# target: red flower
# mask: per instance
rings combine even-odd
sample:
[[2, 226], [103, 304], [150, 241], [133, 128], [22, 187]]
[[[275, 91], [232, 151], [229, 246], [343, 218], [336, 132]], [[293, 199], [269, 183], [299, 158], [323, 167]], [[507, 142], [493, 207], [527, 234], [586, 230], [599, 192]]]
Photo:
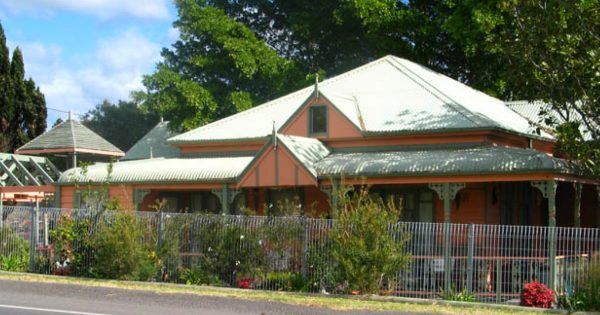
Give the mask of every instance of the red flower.
[[238, 287], [244, 289], [250, 289], [252, 288], [252, 284], [254, 281], [254, 279], [252, 278], [243, 278], [238, 281]]
[[551, 308], [553, 302], [555, 301], [554, 292], [543, 284], [536, 281], [525, 284], [520, 296], [521, 300], [521, 305], [526, 306], [546, 308]]

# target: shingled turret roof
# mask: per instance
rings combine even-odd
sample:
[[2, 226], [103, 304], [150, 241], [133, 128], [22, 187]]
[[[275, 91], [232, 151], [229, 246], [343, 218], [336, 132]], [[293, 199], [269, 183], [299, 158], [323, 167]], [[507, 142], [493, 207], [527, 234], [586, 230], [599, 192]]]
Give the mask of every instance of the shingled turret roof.
[[68, 119], [47, 132], [37, 137], [16, 150], [15, 153], [22, 154], [70, 153], [80, 153], [109, 156], [115, 156], [119, 157], [124, 155], [124, 152], [79, 122], [73, 119]]

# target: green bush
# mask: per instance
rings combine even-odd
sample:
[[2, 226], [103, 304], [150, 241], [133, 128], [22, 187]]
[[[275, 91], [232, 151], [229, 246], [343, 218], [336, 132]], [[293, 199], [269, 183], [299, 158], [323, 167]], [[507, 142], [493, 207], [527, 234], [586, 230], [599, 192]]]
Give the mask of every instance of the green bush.
[[281, 291], [291, 291], [300, 292], [307, 291], [307, 284], [306, 280], [300, 273], [294, 272], [269, 272], [266, 277], [265, 282], [263, 285], [265, 289]]
[[331, 235], [331, 253], [335, 266], [333, 270], [339, 291], [347, 293], [354, 291], [358, 291], [363, 294], [370, 293], [378, 293], [383, 284], [395, 276], [397, 272], [407, 266], [410, 258], [405, 251], [405, 246], [408, 236], [398, 228], [393, 235], [390, 230], [391, 225], [397, 223], [400, 216], [400, 210], [391, 203], [385, 203], [379, 198], [371, 198], [366, 187], [358, 189], [342, 188], [337, 192], [339, 209], [334, 209], [336, 220]]
[[20, 236], [14, 231], [7, 227], [0, 228], [0, 270], [22, 272], [27, 270], [29, 266], [30, 244], [29, 242]]
[[573, 311], [600, 311], [600, 262], [595, 262], [586, 267], [581, 274], [582, 275], [578, 280], [572, 291], [565, 295], [559, 297], [559, 304], [561, 307], [569, 309]]
[[465, 289], [461, 291], [456, 291], [452, 289], [451, 290], [446, 292], [442, 291], [441, 295], [442, 299], [450, 301], [470, 302], [474, 302], [475, 300], [475, 296], [473, 293], [469, 292]]
[[92, 252], [91, 243], [91, 232], [92, 218], [86, 218], [76, 219], [65, 213], [60, 216], [56, 229], [49, 232], [55, 248], [55, 263], [63, 264], [68, 260], [68, 270], [63, 270], [58, 274], [66, 274], [80, 276], [89, 276], [88, 264], [86, 264], [90, 257]]
[[[264, 241], [261, 237], [261, 227], [247, 228], [242, 228], [238, 222], [231, 221], [223, 217], [203, 214], [194, 214], [170, 219], [166, 221], [163, 239], [159, 253], [162, 263], [168, 270], [179, 272], [178, 278], [186, 282], [190, 276], [189, 271], [200, 271], [209, 275], [210, 284], [228, 284], [235, 287], [240, 277], [261, 278], [267, 271], [267, 257], [264, 247]], [[190, 251], [197, 255], [189, 255], [183, 258], [181, 253]]]
[[92, 264], [90, 267], [90, 273], [96, 277], [108, 279], [139, 280], [143, 281], [148, 280], [157, 275], [158, 271], [158, 266], [155, 253], [153, 250], [153, 242], [151, 241], [144, 243], [145, 233], [145, 228], [140, 219], [136, 217], [134, 213], [126, 211], [115, 211], [106, 213], [112, 216], [106, 220], [100, 221], [97, 227], [97, 231], [92, 235], [91, 242], [93, 249], [93, 255]]

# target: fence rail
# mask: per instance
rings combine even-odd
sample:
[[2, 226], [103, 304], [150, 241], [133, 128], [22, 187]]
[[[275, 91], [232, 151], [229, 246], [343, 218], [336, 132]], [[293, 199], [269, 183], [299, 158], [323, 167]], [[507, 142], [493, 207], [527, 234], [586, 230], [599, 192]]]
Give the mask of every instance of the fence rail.
[[[555, 228], [543, 227], [401, 222], [390, 226], [389, 233], [398, 239], [408, 234], [406, 250], [411, 256], [408, 268], [401, 270], [382, 285], [382, 292], [393, 295], [436, 299], [444, 291], [468, 291], [481, 301], [501, 303], [518, 297], [524, 283], [536, 280], [556, 288], [557, 293], [565, 292], [574, 286], [584, 268], [592, 261], [597, 261], [600, 248], [600, 230], [585, 228]], [[161, 270], [155, 279], [176, 282], [207, 283], [229, 286], [244, 286], [272, 290], [302, 290], [315, 292], [336, 290], [335, 284], [330, 281], [332, 269], [335, 265], [331, 252], [331, 241], [328, 236], [335, 223], [331, 220], [296, 217], [261, 217], [142, 212], [134, 212], [144, 231], [139, 242], [155, 250], [160, 259]], [[57, 251], [55, 234], [64, 215], [75, 222], [101, 222], [109, 225], [114, 219], [114, 212], [94, 213], [88, 210], [5, 206], [0, 208], [0, 269], [52, 274], [57, 272], [64, 259]], [[94, 249], [90, 247], [82, 251], [81, 264], [83, 269], [92, 264]], [[93, 235], [98, 227], [94, 224], [87, 224], [87, 232]], [[81, 249], [86, 245], [73, 240], [72, 247]]]

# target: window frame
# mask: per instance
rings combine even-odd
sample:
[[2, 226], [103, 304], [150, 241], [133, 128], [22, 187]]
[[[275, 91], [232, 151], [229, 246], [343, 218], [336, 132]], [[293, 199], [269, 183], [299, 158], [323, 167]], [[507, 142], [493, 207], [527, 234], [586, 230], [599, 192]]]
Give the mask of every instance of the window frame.
[[[329, 117], [329, 111], [328, 106], [323, 104], [318, 104], [320, 105], [313, 105], [308, 108], [309, 113], [308, 114], [308, 134], [311, 135], [328, 135], [329, 127], [328, 129]], [[324, 126], [325, 131], [315, 131], [314, 128], [314, 119], [315, 115], [314, 112], [321, 109], [325, 110], [324, 111], [324, 121], [325, 119]]]

